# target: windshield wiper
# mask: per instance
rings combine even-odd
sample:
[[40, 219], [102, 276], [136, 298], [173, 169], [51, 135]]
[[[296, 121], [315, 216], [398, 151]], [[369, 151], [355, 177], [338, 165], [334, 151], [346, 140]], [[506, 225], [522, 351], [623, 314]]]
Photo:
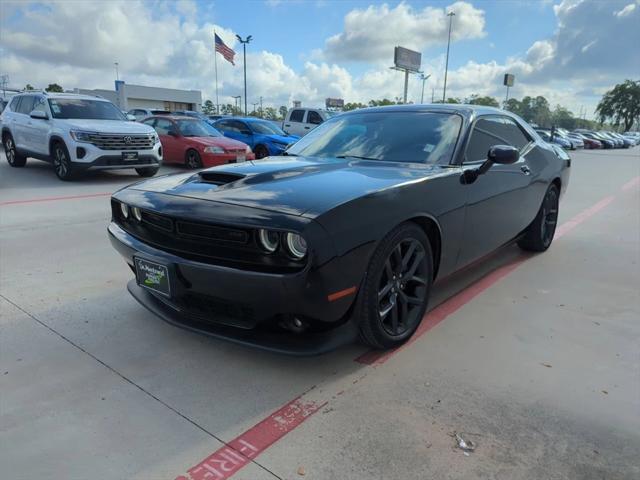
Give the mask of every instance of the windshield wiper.
[[334, 158], [338, 158], [343, 159], [352, 158], [366, 160], [372, 160], [379, 161], [382, 159], [369, 157], [364, 156], [350, 155], [341, 155]]

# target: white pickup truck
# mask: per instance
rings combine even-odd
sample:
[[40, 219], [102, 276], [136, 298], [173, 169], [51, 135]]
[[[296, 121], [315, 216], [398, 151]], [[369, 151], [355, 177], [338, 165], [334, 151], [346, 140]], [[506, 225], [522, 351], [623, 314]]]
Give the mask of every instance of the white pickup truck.
[[287, 133], [291, 135], [304, 136], [320, 124], [327, 120], [337, 112], [335, 112], [314, 108], [294, 108], [289, 110], [282, 124], [282, 129]]

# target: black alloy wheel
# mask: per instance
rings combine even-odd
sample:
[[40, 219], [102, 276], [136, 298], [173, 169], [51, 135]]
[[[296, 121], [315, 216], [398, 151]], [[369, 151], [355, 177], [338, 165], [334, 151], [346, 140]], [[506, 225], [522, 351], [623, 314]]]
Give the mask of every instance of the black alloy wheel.
[[426, 310], [433, 276], [432, 255], [429, 241], [423, 230], [416, 224], [408, 223], [400, 226], [385, 237], [372, 257], [360, 295], [361, 308], [360, 329], [362, 339], [370, 346], [381, 349], [397, 347], [410, 338], [421, 322]]
[[525, 250], [537, 252], [542, 252], [548, 249], [552, 242], [555, 234], [557, 224], [559, 205], [559, 191], [557, 185], [553, 184], [548, 188], [539, 211], [536, 217], [526, 230], [524, 236], [518, 241], [518, 245]]
[[264, 145], [260, 145], [256, 146], [255, 151], [254, 151], [256, 159], [261, 159], [269, 156], [269, 153], [267, 149]]
[[59, 179], [65, 181], [70, 180], [73, 176], [73, 170], [68, 152], [65, 146], [60, 143], [56, 143], [53, 147], [53, 159], [54, 169], [56, 174]]
[[202, 168], [202, 164], [200, 154], [195, 150], [192, 149], [187, 151], [186, 156], [185, 163], [188, 169], [193, 169]]
[[26, 158], [18, 153], [16, 149], [15, 144], [11, 135], [7, 133], [4, 138], [4, 146], [5, 154], [7, 161], [11, 167], [17, 168], [22, 167], [26, 164]]

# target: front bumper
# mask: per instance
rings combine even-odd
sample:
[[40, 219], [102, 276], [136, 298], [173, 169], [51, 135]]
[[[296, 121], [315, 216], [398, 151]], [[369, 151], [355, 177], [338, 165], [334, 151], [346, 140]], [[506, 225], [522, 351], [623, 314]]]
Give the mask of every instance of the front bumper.
[[[69, 142], [68, 148], [73, 167], [79, 170], [88, 170], [123, 169], [152, 167], [161, 165], [162, 161], [162, 148], [160, 142], [156, 143], [152, 149], [136, 150], [103, 150], [90, 143], [78, 142]], [[127, 162], [123, 161], [123, 152], [138, 152], [138, 161], [134, 162]]]
[[[349, 319], [355, 295], [334, 301], [328, 299], [330, 292], [325, 286], [333, 284], [329, 279], [336, 275], [335, 266], [313, 271], [308, 267], [299, 272], [282, 274], [266, 273], [243, 270], [189, 260], [155, 248], [137, 239], [112, 222], [108, 229], [110, 242], [134, 270], [134, 256], [166, 265], [171, 273], [171, 299], [138, 286], [133, 279], [127, 287], [135, 298], [148, 309], [169, 323], [217, 337], [273, 351], [298, 355], [310, 355], [319, 354], [354, 341], [358, 331]], [[296, 333], [278, 328], [278, 324], [294, 317], [302, 319], [310, 327], [306, 332]]]

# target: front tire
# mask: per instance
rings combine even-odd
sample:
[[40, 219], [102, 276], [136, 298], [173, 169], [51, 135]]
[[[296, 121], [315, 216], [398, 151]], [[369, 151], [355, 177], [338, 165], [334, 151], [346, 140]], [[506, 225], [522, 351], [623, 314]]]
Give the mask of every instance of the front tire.
[[559, 189], [554, 183], [548, 188], [539, 211], [534, 220], [529, 226], [525, 232], [524, 236], [518, 241], [518, 245], [524, 250], [536, 252], [542, 252], [547, 250], [552, 243], [556, 228], [558, 215], [559, 203]]
[[193, 169], [202, 168], [202, 163], [201, 158], [199, 154], [196, 150], [191, 149], [186, 152], [185, 157], [185, 164], [189, 169]]
[[58, 178], [63, 181], [70, 181], [75, 175], [67, 148], [64, 144], [58, 142], [53, 145], [53, 158], [54, 170]]
[[19, 154], [17, 150], [11, 134], [7, 133], [4, 135], [3, 142], [4, 148], [7, 161], [11, 167], [18, 168], [24, 167], [26, 163], [27, 158], [24, 156]]
[[262, 145], [257, 145], [254, 151], [256, 159], [261, 159], [269, 156], [269, 152], [266, 146]]
[[158, 171], [160, 167], [144, 167], [142, 168], [137, 168], [135, 169], [137, 173], [140, 177], [151, 177], [155, 175]]
[[412, 223], [404, 223], [385, 236], [371, 258], [359, 296], [360, 334], [363, 341], [370, 346], [377, 349], [386, 349], [398, 347], [410, 338], [418, 327], [426, 311], [433, 275], [433, 258], [429, 239], [420, 227]]

